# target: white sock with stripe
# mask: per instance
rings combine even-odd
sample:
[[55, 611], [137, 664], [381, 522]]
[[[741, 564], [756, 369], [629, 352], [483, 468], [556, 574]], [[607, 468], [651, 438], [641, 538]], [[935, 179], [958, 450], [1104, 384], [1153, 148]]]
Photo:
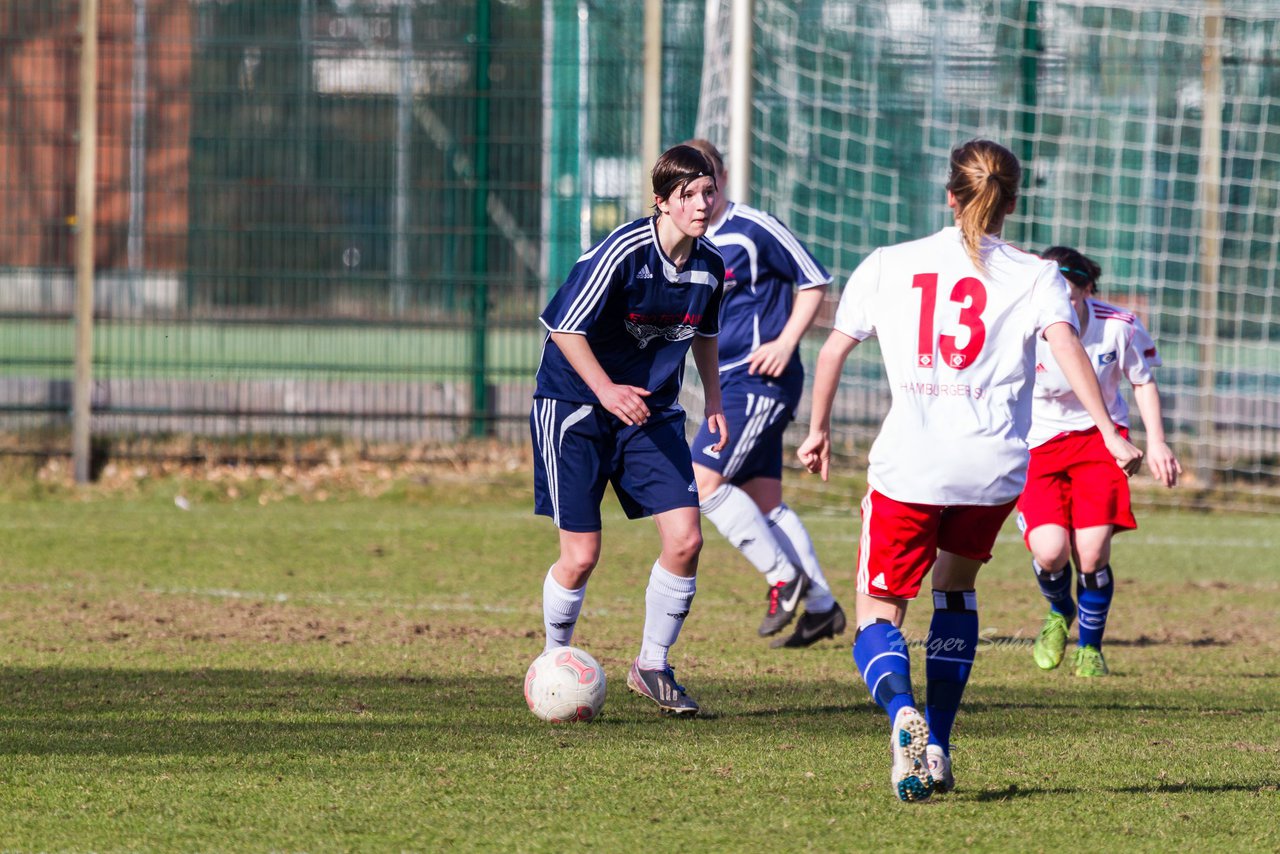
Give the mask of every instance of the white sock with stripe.
[[701, 511], [717, 530], [761, 572], [770, 586], [796, 578], [796, 570], [772, 532], [768, 523], [753, 500], [738, 487], [724, 483], [700, 505]]
[[667, 668], [669, 648], [676, 642], [696, 591], [696, 577], [686, 578], [674, 575], [655, 561], [646, 591], [646, 617], [638, 665], [644, 670]]
[[778, 543], [793, 564], [800, 567], [809, 578], [811, 585], [806, 595], [806, 610], [813, 612], [826, 612], [835, 606], [835, 599], [819, 563], [812, 541], [807, 530], [796, 513], [783, 502], [768, 514], [768, 524]]

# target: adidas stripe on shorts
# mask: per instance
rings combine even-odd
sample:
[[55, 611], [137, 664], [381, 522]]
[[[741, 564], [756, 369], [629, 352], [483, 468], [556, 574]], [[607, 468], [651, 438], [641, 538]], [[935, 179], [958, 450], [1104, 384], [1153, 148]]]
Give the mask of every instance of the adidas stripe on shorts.
[[698, 507], [698, 497], [688, 447], [684, 435], [685, 410], [675, 406], [653, 412], [643, 426], [629, 426], [600, 406], [535, 397], [530, 419], [534, 458], [535, 514], [550, 516], [559, 529], [577, 532], [592, 532], [602, 530], [600, 507], [606, 484], [611, 483], [628, 518], [635, 519], [682, 507]]

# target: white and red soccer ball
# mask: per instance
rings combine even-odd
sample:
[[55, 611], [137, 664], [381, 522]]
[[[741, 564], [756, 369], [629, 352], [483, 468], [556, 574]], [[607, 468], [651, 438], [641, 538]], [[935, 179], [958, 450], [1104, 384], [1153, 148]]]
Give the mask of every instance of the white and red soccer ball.
[[605, 671], [589, 653], [575, 647], [565, 646], [549, 649], [538, 656], [529, 667], [524, 682], [524, 695], [530, 709], [538, 718], [554, 723], [591, 720], [599, 715], [604, 703], [606, 691]]

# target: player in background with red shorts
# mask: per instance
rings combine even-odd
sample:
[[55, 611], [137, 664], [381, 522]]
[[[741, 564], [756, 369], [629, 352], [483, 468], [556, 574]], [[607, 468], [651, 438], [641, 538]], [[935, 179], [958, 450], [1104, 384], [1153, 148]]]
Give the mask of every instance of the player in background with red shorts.
[[[1113, 463], [1096, 428], [1044, 345], [1038, 345], [1027, 485], [1018, 502], [1018, 522], [1033, 557], [1033, 570], [1050, 610], [1033, 648], [1034, 661], [1042, 670], [1056, 669], [1063, 659], [1070, 625], [1079, 612], [1079, 636], [1074, 662], [1077, 677], [1105, 676], [1109, 671], [1100, 648], [1114, 589], [1114, 575], [1109, 561], [1113, 533], [1136, 528], [1127, 478]], [[1054, 246], [1041, 256], [1056, 263], [1070, 286], [1070, 298], [1078, 320], [1081, 340], [1099, 382], [1112, 422], [1128, 437], [1129, 411], [1120, 389], [1122, 378], [1131, 383], [1148, 440], [1146, 458], [1152, 477], [1167, 487], [1175, 486], [1182, 467], [1165, 441], [1159, 393], [1150, 369], [1162, 364], [1156, 346], [1136, 315], [1093, 298], [1102, 268], [1073, 248]], [[1071, 598], [1071, 560], [1078, 571], [1076, 602]]]
[[[1128, 472], [1139, 467], [1142, 453], [1121, 436], [1108, 415], [1097, 380], [1080, 345], [1066, 284], [1055, 264], [1016, 248], [999, 238], [1005, 218], [1015, 209], [1021, 169], [1016, 157], [1006, 148], [987, 140], [971, 140], [952, 151], [946, 196], [957, 223], [926, 238], [875, 250], [856, 268], [843, 292], [833, 329], [816, 363], [810, 431], [797, 453], [808, 469], [826, 478], [829, 469], [831, 408], [845, 359], [858, 343], [874, 335], [878, 339], [892, 395], [892, 405], [870, 452], [857, 571], [857, 625], [852, 655], [873, 698], [891, 717], [892, 789], [902, 801], [918, 801], [953, 787], [949, 736], [974, 659], [978, 637], [976, 576], [1023, 487], [1026, 472], [1037, 339], [1044, 338], [1118, 465]], [[900, 628], [908, 605], [931, 570], [934, 611], [926, 647], [927, 696], [924, 716], [917, 710], [911, 683], [908, 649]]]

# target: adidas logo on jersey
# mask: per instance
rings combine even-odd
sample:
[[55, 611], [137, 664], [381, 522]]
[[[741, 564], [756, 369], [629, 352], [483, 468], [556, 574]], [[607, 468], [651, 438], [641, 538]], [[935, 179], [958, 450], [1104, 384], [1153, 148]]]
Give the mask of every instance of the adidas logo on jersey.
[[653, 277], [647, 262], [636, 275], [636, 279], [652, 279]]
[[702, 453], [708, 457], [718, 460], [722, 457], [720, 451], [716, 450], [713, 445], [708, 445], [702, 449]]
[[870, 586], [876, 587], [887, 590], [887, 585], [883, 572], [877, 574], [877, 576], [870, 581]]
[[1046, 367], [1043, 362], [1036, 363], [1035, 372], [1038, 374], [1048, 372]]

